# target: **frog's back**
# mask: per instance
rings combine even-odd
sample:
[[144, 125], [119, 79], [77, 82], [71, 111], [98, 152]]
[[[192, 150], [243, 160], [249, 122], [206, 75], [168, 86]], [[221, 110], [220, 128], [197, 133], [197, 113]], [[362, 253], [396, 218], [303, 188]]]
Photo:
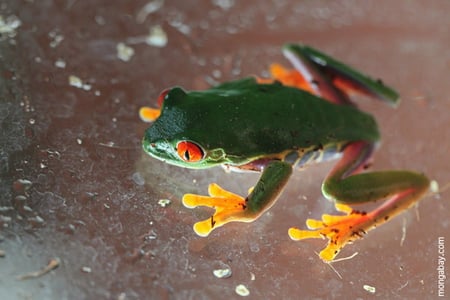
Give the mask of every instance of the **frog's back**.
[[[189, 98], [178, 106], [180, 117], [183, 111], [190, 111], [191, 115], [186, 122], [178, 122], [187, 128], [180, 129], [180, 138], [198, 141], [208, 149], [220, 148], [225, 149], [228, 155], [236, 155], [256, 158], [263, 155], [274, 154], [293, 149], [306, 149], [311, 147], [341, 144], [345, 142], [362, 140], [367, 141], [375, 141], [379, 139], [378, 129], [374, 119], [369, 115], [351, 106], [336, 105], [315, 96], [310, 93], [278, 84], [258, 84], [252, 79], [246, 79], [236, 82], [232, 82], [236, 88], [230, 88], [230, 83], [205, 91], [189, 93]], [[205, 98], [205, 92], [210, 94]]]

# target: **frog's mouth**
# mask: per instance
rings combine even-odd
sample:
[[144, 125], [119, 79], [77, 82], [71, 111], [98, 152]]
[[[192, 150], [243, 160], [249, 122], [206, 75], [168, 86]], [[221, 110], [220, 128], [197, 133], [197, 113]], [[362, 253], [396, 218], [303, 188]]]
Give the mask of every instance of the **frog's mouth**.
[[143, 150], [151, 156], [155, 158], [165, 162], [170, 163], [177, 160], [177, 157], [175, 157], [173, 147], [168, 141], [159, 141], [151, 142], [144, 138], [143, 143], [142, 141]]

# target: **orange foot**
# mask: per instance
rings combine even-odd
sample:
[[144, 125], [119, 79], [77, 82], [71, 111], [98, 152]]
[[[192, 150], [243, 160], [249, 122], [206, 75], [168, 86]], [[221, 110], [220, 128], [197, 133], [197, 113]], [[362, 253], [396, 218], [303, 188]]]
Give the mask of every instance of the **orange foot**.
[[338, 211], [346, 213], [346, 215], [338, 216], [324, 214], [321, 221], [319, 220], [309, 219], [306, 221], [307, 227], [312, 230], [300, 230], [296, 228], [290, 228], [288, 233], [291, 239], [295, 240], [299, 240], [311, 238], [328, 238], [329, 241], [326, 247], [321, 251], [319, 255], [322, 260], [326, 262], [332, 261], [346, 244], [350, 243], [357, 239], [362, 237], [370, 227], [371, 219], [369, 215], [363, 212], [354, 211], [351, 207], [341, 204], [336, 204], [336, 208]]
[[139, 111], [139, 115], [142, 121], [147, 122], [149, 123], [154, 121], [159, 117], [160, 113], [160, 109], [156, 109], [148, 107], [141, 107]]
[[248, 213], [246, 209], [246, 199], [240, 196], [225, 190], [215, 183], [209, 184], [208, 192], [209, 196], [205, 196], [192, 194], [184, 194], [182, 201], [185, 207], [194, 208], [198, 206], [207, 206], [215, 209], [215, 213], [210, 218], [194, 224], [193, 230], [200, 236], [208, 236], [210, 232], [214, 229], [224, 225], [224, 224], [235, 221], [246, 222], [252, 222], [255, 218]]

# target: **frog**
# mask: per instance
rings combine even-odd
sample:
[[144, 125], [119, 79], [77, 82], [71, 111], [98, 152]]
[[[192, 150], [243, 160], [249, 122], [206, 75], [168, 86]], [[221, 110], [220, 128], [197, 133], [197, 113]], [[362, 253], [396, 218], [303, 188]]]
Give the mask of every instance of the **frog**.
[[[257, 172], [261, 174], [255, 186], [250, 188], [248, 195], [242, 196], [227, 190], [212, 182], [208, 188], [208, 196], [188, 193], [183, 196], [182, 202], [188, 209], [203, 206], [214, 208], [214, 212], [208, 219], [195, 223], [193, 229], [198, 236], [206, 237], [214, 230], [230, 222], [253, 222], [270, 209], [279, 198], [294, 170], [304, 170], [312, 164], [333, 160], [338, 160], [320, 186], [323, 196], [333, 202], [337, 211], [335, 215], [323, 214], [320, 219], [306, 219], [307, 230], [292, 226], [287, 232], [293, 241], [314, 238], [329, 239], [319, 255], [324, 262], [332, 262], [345, 246], [361, 238], [370, 230], [385, 223], [417, 203], [429, 191], [430, 181], [427, 176], [420, 172], [405, 170], [369, 171], [374, 152], [380, 145], [380, 131], [374, 117], [358, 108], [353, 99], [360, 96], [370, 98], [397, 108], [400, 98], [398, 92], [389, 86], [310, 46], [296, 43], [289, 43], [282, 47], [283, 54], [292, 65], [292, 70], [276, 63], [270, 66], [270, 78], [253, 76], [225, 82], [204, 90], [187, 91], [181, 87], [177, 86], [164, 90], [158, 98], [159, 108], [142, 107], [140, 114], [142, 119], [153, 123], [145, 132], [142, 142], [144, 152], [161, 161], [183, 168], [200, 169], [222, 166], [226, 171]], [[357, 209], [359, 204], [382, 202], [370, 211]]]

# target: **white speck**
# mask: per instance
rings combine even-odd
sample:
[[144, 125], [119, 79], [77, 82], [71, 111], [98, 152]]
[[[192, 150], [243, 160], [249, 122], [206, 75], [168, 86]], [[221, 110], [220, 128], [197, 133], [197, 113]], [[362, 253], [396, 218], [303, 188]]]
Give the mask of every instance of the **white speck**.
[[18, 17], [13, 15], [9, 16], [4, 19], [4, 17], [0, 15], [0, 34], [7, 34], [11, 37], [15, 36], [16, 32], [16, 29], [22, 25], [21, 21]]
[[60, 59], [59, 59], [55, 61], [54, 65], [59, 68], [65, 68], [66, 66], [66, 62], [64, 60]]
[[81, 145], [83, 141], [79, 138], [76, 139], [76, 140], [79, 145]]
[[29, 124], [34, 125], [35, 123], [35, 119], [31, 118], [29, 120]]
[[239, 296], [247, 296], [251, 293], [250, 292], [246, 286], [242, 284], [240, 284], [236, 286], [235, 291]]
[[27, 190], [32, 186], [32, 182], [30, 180], [24, 179], [19, 179], [16, 181], [20, 186], [21, 184], [22, 189], [26, 191]]
[[220, 70], [216, 69], [214, 70], [213, 70], [212, 74], [214, 78], [219, 79], [221, 78], [222, 74]]
[[35, 58], [35, 62], [37, 63], [41, 63], [42, 62], [42, 58], [38, 56], [36, 57]]
[[70, 85], [78, 88], [82, 88], [83, 85], [82, 81], [79, 77], [72, 75], [70, 75], [69, 78], [69, 83]]
[[369, 285], [363, 285], [364, 290], [368, 291], [370, 293], [374, 294], [376, 292], [376, 288]]
[[125, 300], [126, 298], [126, 293], [122, 292], [123, 293], [120, 293], [117, 299], [120, 300]]
[[230, 268], [227, 268], [223, 269], [219, 269], [213, 270], [213, 275], [218, 278], [227, 278], [231, 277], [232, 273], [231, 269]]
[[430, 183], [430, 191], [433, 193], [438, 193], [439, 191], [439, 185], [437, 181], [436, 180], [432, 180]]
[[32, 218], [29, 219], [38, 223], [44, 223], [44, 219], [43, 218], [39, 216], [34, 216], [36, 217]]
[[212, 3], [217, 6], [221, 8], [223, 10], [228, 10], [235, 5], [235, 0], [212, 0]]
[[250, 278], [253, 282], [256, 278], [255, 274], [251, 272], [250, 274], [251, 278]]
[[157, 25], [152, 27], [151, 26], [149, 34], [145, 36], [141, 36], [131, 37], [126, 40], [127, 44], [136, 44], [145, 43], [148, 45], [158, 47], [163, 47], [167, 45], [168, 39], [167, 35], [161, 26]]
[[158, 202], [158, 204], [162, 207], [168, 207], [166, 206], [170, 205], [171, 201], [168, 199], [160, 199]]
[[49, 45], [50, 45], [51, 48], [55, 48], [64, 40], [64, 36], [58, 33], [56, 32], [58, 31], [50, 31], [48, 35], [52, 40]]
[[105, 208], [109, 209], [111, 207], [107, 204], [105, 203], [103, 204]]
[[158, 47], [162, 47], [166, 46], [168, 39], [166, 34], [162, 27], [158, 25], [157, 25], [150, 28], [150, 32], [148, 36], [147, 35], [146, 43], [149, 45]]
[[180, 22], [178, 22], [174, 24], [170, 24], [172, 25], [176, 28], [182, 33], [185, 35], [189, 35], [189, 34], [191, 31], [191, 27], [188, 25], [184, 24]]
[[95, 96], [100, 96], [101, 94], [102, 93], [98, 90], [94, 91], [94, 93]]
[[12, 218], [8, 216], [6, 216], [0, 215], [0, 221], [5, 223], [7, 222], [11, 222], [12, 220]]
[[41, 169], [47, 168], [47, 166], [43, 163], [41, 161], [40, 166]]
[[137, 23], [143, 23], [149, 14], [151, 14], [157, 11], [163, 6], [164, 2], [164, 0], [155, 0], [148, 2], [145, 6], [140, 9], [136, 16], [136, 19]]
[[78, 77], [74, 75], [70, 75], [69, 78], [69, 85], [74, 87], [82, 89], [86, 91], [88, 91], [93, 87], [89, 84], [83, 83], [83, 81]]
[[90, 267], [84, 266], [80, 269], [84, 272], [87, 273], [91, 273], [92, 271], [92, 269]]
[[112, 120], [112, 122], [115, 122], [113, 123], [117, 122], [117, 118], [115, 117], [113, 117]]
[[83, 84], [82, 89], [86, 91], [92, 90], [90, 89], [93, 87], [89, 84]]
[[135, 53], [134, 49], [130, 47], [123, 43], [118, 43], [116, 47], [117, 53], [117, 57], [121, 60], [126, 62], [130, 60], [134, 54]]

